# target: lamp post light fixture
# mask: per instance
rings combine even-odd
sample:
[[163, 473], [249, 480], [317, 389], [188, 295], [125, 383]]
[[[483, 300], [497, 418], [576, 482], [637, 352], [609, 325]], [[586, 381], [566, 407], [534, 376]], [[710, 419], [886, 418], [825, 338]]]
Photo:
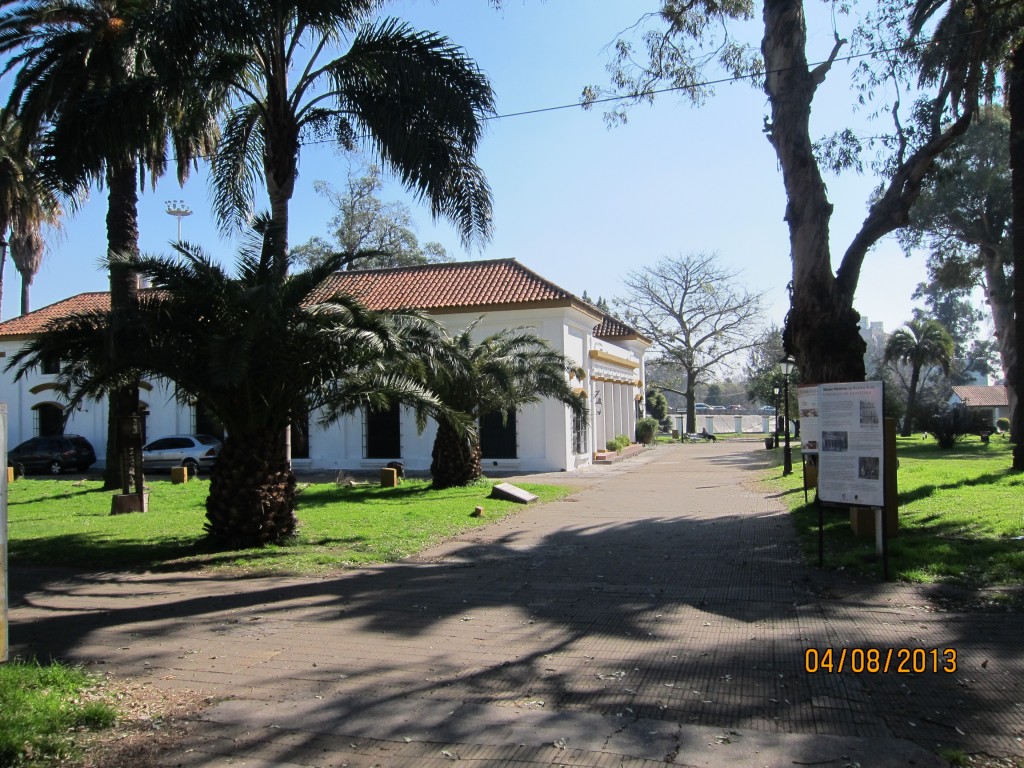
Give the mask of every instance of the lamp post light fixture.
[[183, 218], [192, 215], [193, 212], [183, 200], [169, 200], [165, 202], [167, 214], [173, 216], [177, 219], [177, 242], [181, 243], [181, 223]]
[[778, 448], [779, 442], [779, 423], [780, 387], [776, 386], [773, 389], [773, 405], [774, 411], [773, 415], [774, 431], [774, 442], [773, 447]]
[[780, 367], [783, 374], [785, 432], [783, 474], [784, 476], [792, 474], [792, 457], [790, 441], [789, 414], [789, 377], [797, 363], [787, 354], [780, 362]]

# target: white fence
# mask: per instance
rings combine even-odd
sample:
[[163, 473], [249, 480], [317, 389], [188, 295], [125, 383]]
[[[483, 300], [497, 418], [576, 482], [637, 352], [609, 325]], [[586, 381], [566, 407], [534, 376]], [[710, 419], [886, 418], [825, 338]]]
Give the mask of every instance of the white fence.
[[[699, 433], [703, 429], [712, 434], [721, 433], [737, 433], [766, 434], [774, 432], [774, 423], [775, 417], [771, 415], [713, 415], [699, 412], [695, 417], [695, 431]], [[672, 414], [673, 422], [673, 428], [681, 434], [686, 432], [685, 414]], [[795, 426], [790, 419], [791, 434]]]

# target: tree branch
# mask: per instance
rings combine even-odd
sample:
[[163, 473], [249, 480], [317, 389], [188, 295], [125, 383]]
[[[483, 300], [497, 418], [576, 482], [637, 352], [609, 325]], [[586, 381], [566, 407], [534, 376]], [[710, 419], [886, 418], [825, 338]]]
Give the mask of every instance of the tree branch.
[[836, 60], [841, 49], [848, 41], [844, 38], [840, 38], [838, 33], [834, 33], [835, 42], [832, 50], [827, 60], [823, 62], [813, 69], [810, 74], [812, 80], [816, 86], [824, 82], [827, 74]]

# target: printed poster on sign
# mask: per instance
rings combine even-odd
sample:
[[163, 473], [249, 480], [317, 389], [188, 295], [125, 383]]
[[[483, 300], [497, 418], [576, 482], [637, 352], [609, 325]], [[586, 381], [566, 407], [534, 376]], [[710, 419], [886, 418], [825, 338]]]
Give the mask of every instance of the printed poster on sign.
[[804, 455], [816, 453], [820, 450], [821, 431], [820, 426], [818, 386], [800, 386], [798, 390], [798, 417], [800, 421], [801, 449]]
[[883, 462], [883, 386], [881, 382], [826, 383], [818, 387], [819, 443], [819, 498], [823, 501], [857, 506], [884, 507]]

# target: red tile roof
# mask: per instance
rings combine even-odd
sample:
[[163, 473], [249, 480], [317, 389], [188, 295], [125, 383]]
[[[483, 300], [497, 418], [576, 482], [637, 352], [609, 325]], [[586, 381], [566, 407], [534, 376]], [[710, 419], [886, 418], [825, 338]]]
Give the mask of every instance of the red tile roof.
[[313, 294], [312, 299], [317, 300], [336, 293], [352, 295], [372, 310], [418, 309], [430, 311], [471, 309], [509, 305], [547, 304], [554, 303], [590, 307], [574, 296], [511, 259], [446, 263], [403, 268], [340, 272], [327, 279]]
[[[620, 321], [603, 314], [599, 309], [539, 276], [513, 259], [459, 262], [390, 269], [339, 272], [328, 278], [310, 296], [311, 303], [339, 293], [351, 295], [373, 310], [419, 309], [436, 312], [479, 311], [516, 307], [573, 306], [601, 320], [594, 330], [594, 335], [603, 338], [635, 338], [648, 341], [634, 329]], [[51, 320], [75, 313], [109, 310], [109, 293], [84, 293], [0, 324], [0, 338], [25, 337], [40, 333]]]
[[0, 324], [0, 338], [16, 338], [36, 335], [41, 332], [50, 321], [75, 314], [98, 311], [109, 311], [110, 305], [109, 292], [92, 292], [77, 295], [4, 322]]
[[613, 339], [620, 338], [636, 338], [647, 340], [638, 331], [617, 318], [605, 315], [603, 319], [594, 329], [594, 335], [599, 338]]
[[953, 386], [953, 392], [967, 407], [1008, 407], [1008, 398], [1006, 386]]

